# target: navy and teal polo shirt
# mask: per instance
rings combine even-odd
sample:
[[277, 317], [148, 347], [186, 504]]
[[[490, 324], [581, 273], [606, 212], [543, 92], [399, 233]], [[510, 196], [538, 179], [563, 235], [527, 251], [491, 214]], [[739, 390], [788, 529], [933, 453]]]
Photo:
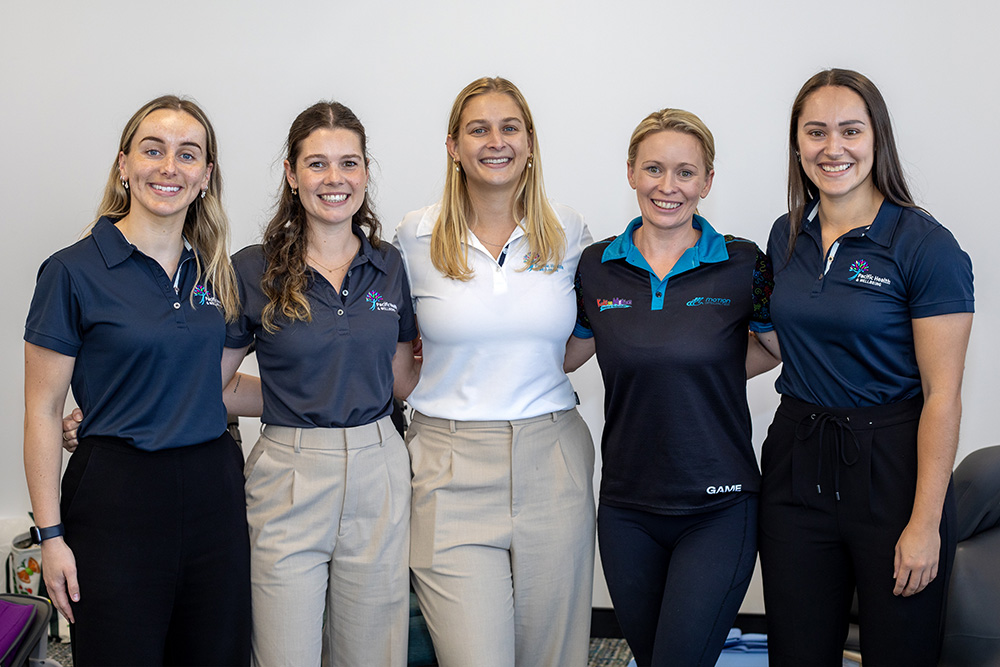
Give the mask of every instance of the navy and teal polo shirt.
[[770, 331], [769, 300], [772, 284], [770, 262], [753, 242], [717, 233], [705, 219], [696, 215], [692, 223], [702, 234], [660, 281], [631, 239], [643, 220], [635, 218], [620, 236], [590, 245], [583, 253], [577, 273], [578, 322], [573, 335], [583, 338], [593, 336], [605, 387], [605, 425], [602, 440], [601, 503], [663, 514], [689, 514], [731, 505], [759, 488], [759, 474], [751, 442], [751, 423], [746, 394], [746, 354], [749, 331]]
[[393, 359], [398, 342], [412, 341], [417, 335], [408, 282], [399, 251], [388, 242], [374, 248], [356, 224], [353, 231], [362, 242], [358, 254], [351, 264], [339, 291], [318, 273], [310, 270], [305, 294], [311, 308], [312, 322], [292, 321], [279, 317], [276, 321], [280, 329], [273, 333], [264, 330], [260, 318], [268, 300], [260, 286], [266, 263], [261, 245], [251, 245], [233, 256], [242, 306], [240, 318], [228, 327], [227, 347], [245, 347], [256, 339], [256, 353], [263, 389], [263, 423], [302, 428], [341, 428], [366, 425], [392, 413]]
[[885, 200], [871, 226], [850, 230], [835, 243], [824, 258], [817, 204], [807, 208], [792, 254], [788, 257], [789, 225], [787, 214], [775, 221], [767, 248], [775, 268], [775, 287], [771, 309], [784, 363], [775, 388], [781, 393], [814, 404], [832, 407], [872, 406], [900, 402], [921, 393], [921, 381], [916, 361], [911, 319], [974, 311], [972, 262], [948, 230], [921, 209], [899, 206]]
[[120, 438], [138, 449], [151, 451], [192, 445], [217, 439], [226, 429], [226, 414], [221, 395], [221, 358], [225, 337], [224, 315], [208, 284], [196, 284], [195, 252], [185, 246], [174, 278], [168, 277], [160, 265], [128, 242], [110, 218], [103, 217], [95, 224], [89, 236], [51, 256], [41, 265], [23, 336], [27, 342], [76, 358], [71, 382], [72, 394], [85, 415], [79, 429], [80, 437], [99, 436]]

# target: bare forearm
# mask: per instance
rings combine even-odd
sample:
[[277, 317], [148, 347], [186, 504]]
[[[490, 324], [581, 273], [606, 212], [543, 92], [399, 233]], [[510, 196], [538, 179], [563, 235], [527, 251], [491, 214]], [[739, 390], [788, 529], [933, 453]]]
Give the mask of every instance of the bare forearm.
[[263, 406], [261, 382], [259, 377], [243, 373], [236, 373], [232, 379], [223, 391], [223, 400], [228, 414], [245, 417], [258, 417], [262, 415]]
[[940, 522], [941, 514], [957, 451], [962, 406], [959, 394], [945, 396], [933, 395], [928, 396], [922, 410], [918, 429], [917, 450], [917, 482], [911, 521], [936, 530]]

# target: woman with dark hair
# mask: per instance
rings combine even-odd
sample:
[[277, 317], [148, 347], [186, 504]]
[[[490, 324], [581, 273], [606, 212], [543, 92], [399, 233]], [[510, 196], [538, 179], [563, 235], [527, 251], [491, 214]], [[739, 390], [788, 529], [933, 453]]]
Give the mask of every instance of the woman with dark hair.
[[[398, 250], [380, 240], [380, 226], [368, 200], [369, 164], [364, 127], [350, 109], [336, 102], [319, 102], [299, 114], [289, 130], [277, 210], [264, 232], [263, 243], [245, 248], [233, 256], [243, 311], [228, 332], [226, 343], [240, 360], [251, 342], [255, 342], [263, 396], [263, 430], [246, 463], [246, 500], [250, 528], [253, 617], [253, 661], [258, 665], [401, 666], [407, 661], [410, 468], [406, 447], [391, 421], [393, 389], [405, 397], [417, 379], [411, 342], [417, 335], [406, 276]], [[234, 382], [227, 391], [256, 392], [256, 378], [249, 378], [242, 389]]]
[[[148, 664], [246, 665], [249, 660], [250, 612], [247, 526], [243, 500], [242, 455], [226, 429], [226, 412], [221, 395], [226, 321], [234, 321], [238, 308], [237, 290], [227, 248], [229, 225], [221, 205], [221, 181], [214, 130], [202, 110], [191, 101], [167, 95], [149, 102], [132, 116], [123, 132], [96, 221], [87, 237], [50, 257], [41, 267], [25, 330], [25, 469], [36, 522], [32, 537], [42, 544], [45, 580], [56, 607], [70, 620], [75, 665]], [[87, 416], [79, 426], [80, 442], [65, 471], [60, 500], [60, 416], [69, 387]]]
[[545, 199], [538, 140], [526, 101], [514, 84], [502, 78], [481, 78], [464, 87], [453, 104], [445, 142], [449, 157], [442, 202], [407, 214], [395, 232], [412, 284], [423, 340], [421, 379], [408, 402], [416, 411], [407, 435], [413, 470], [411, 566], [414, 584], [441, 666], [583, 665], [587, 662], [594, 548], [593, 445], [589, 430], [576, 410], [573, 388], [563, 370], [565, 346], [575, 321], [574, 273], [590, 235], [579, 213]]
[[715, 665], [748, 587], [756, 560], [759, 473], [751, 442], [751, 423], [746, 394], [746, 378], [771, 368], [778, 363], [760, 344], [774, 341], [767, 307], [772, 287], [770, 263], [754, 242], [718, 233], [696, 209], [713, 187], [715, 147], [713, 135], [697, 115], [678, 109], [663, 109], [647, 116], [634, 130], [628, 148], [627, 176], [637, 195], [640, 213], [619, 236], [596, 243], [583, 252], [577, 274], [578, 322], [567, 347], [566, 368], [572, 371], [596, 351], [605, 385], [605, 426], [602, 438], [602, 479], [597, 523], [601, 560], [617, 617], [638, 665]]
[[762, 450], [760, 545], [771, 665], [840, 665], [854, 590], [859, 602], [862, 652], [866, 665], [935, 665], [940, 647], [942, 614], [954, 546], [951, 472], [958, 439], [962, 377], [974, 306], [971, 262], [949, 231], [913, 203], [901, 171], [886, 104], [874, 84], [856, 71], [834, 69], [818, 73], [801, 88], [791, 111], [788, 212], [774, 224], [767, 248], [776, 272], [770, 312], [781, 343], [783, 368], [775, 386], [783, 396]]

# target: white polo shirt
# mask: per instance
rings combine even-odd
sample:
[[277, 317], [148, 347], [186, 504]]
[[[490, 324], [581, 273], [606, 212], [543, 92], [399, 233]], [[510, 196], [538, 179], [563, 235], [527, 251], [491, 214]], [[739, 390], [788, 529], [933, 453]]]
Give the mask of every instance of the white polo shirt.
[[393, 242], [402, 254], [410, 281], [415, 312], [423, 343], [423, 365], [418, 385], [407, 400], [416, 410], [428, 416], [465, 421], [514, 420], [572, 408], [576, 403], [571, 383], [562, 369], [566, 342], [573, 330], [577, 309], [573, 283], [582, 251], [593, 240], [580, 214], [567, 207], [552, 203], [566, 235], [565, 254], [555, 272], [546, 273], [543, 267], [524, 268], [531, 263], [527, 241], [520, 226], [515, 229], [508, 240], [502, 266], [473, 233], [469, 235], [469, 261], [475, 276], [467, 282], [444, 277], [430, 262], [430, 237], [441, 208], [440, 203], [407, 214], [396, 230]]

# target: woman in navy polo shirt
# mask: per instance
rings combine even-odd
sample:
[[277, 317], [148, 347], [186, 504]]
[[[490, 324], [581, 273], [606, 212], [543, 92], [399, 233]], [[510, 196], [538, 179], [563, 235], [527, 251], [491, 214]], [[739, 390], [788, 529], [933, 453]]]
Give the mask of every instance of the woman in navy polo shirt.
[[674, 108], [651, 113], [633, 132], [628, 151], [628, 182], [636, 191], [641, 215], [629, 223], [623, 235], [593, 244], [582, 255], [577, 274], [578, 322], [567, 348], [566, 370], [573, 370], [596, 352], [606, 388], [598, 533], [603, 568], [619, 623], [639, 665], [714, 665], [745, 594], [755, 565], [759, 475], [751, 442], [751, 422], [746, 396], [746, 378], [778, 363], [761, 346], [760, 339], [773, 343], [768, 305], [772, 285], [769, 261], [753, 242], [717, 233], [697, 211], [698, 201], [709, 194], [714, 176], [714, 138], [696, 115]]
[[[263, 391], [263, 430], [246, 463], [246, 500], [250, 527], [254, 663], [264, 665], [324, 665], [396, 667], [406, 665], [409, 598], [408, 572], [410, 469], [406, 447], [391, 421], [393, 389], [405, 397], [417, 380], [411, 341], [417, 337], [408, 284], [398, 250], [380, 240], [380, 226], [368, 199], [368, 158], [364, 127], [349, 108], [334, 102], [319, 102], [300, 113], [289, 129], [283, 179], [275, 213], [264, 233], [263, 242], [234, 254], [242, 312], [229, 329], [226, 343], [240, 359], [254, 341]], [[256, 378], [245, 378], [242, 388], [234, 382], [226, 391], [255, 392]]]
[[[226, 430], [226, 410], [220, 395], [225, 322], [234, 318], [238, 307], [235, 279], [227, 256], [228, 222], [221, 206], [221, 182], [214, 130], [200, 108], [191, 101], [165, 95], [143, 106], [126, 124], [95, 224], [86, 238], [52, 256], [41, 267], [25, 330], [25, 467], [49, 591], [57, 608], [70, 620], [75, 665], [146, 664], [248, 664], [250, 631], [248, 538], [243, 496], [242, 454]], [[87, 416], [79, 427], [80, 442], [63, 477], [60, 501], [60, 415], [69, 387]]]
[[793, 104], [790, 127], [789, 212], [775, 222], [767, 248], [776, 269], [772, 313], [784, 363], [776, 387], [783, 397], [762, 449], [760, 545], [771, 665], [840, 665], [853, 592], [858, 592], [862, 652], [866, 665], [935, 665], [940, 647], [942, 612], [954, 548], [951, 472], [958, 440], [961, 383], [973, 312], [972, 264], [949, 231], [913, 203], [900, 167], [887, 108], [875, 85], [858, 72], [835, 69], [821, 72], [805, 83]]

